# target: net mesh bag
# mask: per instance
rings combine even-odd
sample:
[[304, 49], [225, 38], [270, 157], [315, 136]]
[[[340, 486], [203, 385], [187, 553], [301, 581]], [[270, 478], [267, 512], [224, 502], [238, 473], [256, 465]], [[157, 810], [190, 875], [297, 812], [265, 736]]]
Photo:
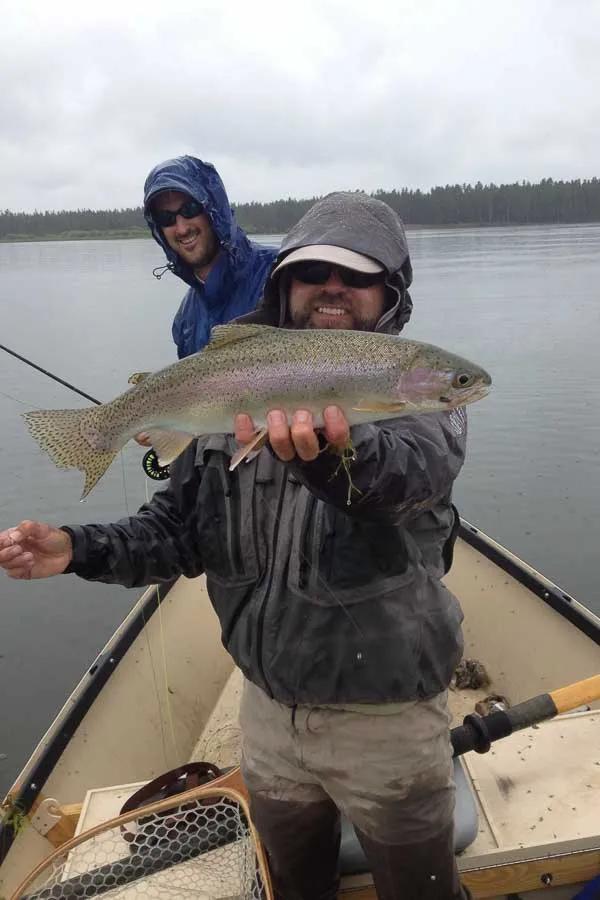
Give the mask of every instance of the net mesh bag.
[[245, 798], [235, 789], [202, 787], [128, 813], [87, 831], [63, 845], [36, 868], [12, 896], [11, 900], [71, 900], [101, 896], [120, 900], [194, 898], [198, 900], [273, 900], [264, 853], [250, 819]]

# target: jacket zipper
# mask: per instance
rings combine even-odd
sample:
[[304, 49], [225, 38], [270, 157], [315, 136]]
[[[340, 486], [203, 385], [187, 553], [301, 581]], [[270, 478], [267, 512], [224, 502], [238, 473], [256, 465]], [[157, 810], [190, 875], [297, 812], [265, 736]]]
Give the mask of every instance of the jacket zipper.
[[225, 495], [225, 501], [228, 508], [227, 510], [229, 518], [228, 529], [229, 527], [228, 542], [231, 538], [231, 544], [232, 560], [235, 571], [240, 575], [244, 575], [244, 568], [241, 549], [240, 532], [236, 525], [241, 522], [240, 509], [241, 505], [240, 494], [240, 486], [237, 478], [228, 478], [228, 490]]
[[[299, 562], [298, 585], [300, 590], [304, 590], [307, 586], [307, 574], [311, 568], [311, 563], [318, 568], [318, 560], [312, 559], [313, 553], [312, 538], [309, 540], [309, 527], [311, 523], [314, 508], [316, 504], [316, 498], [311, 493], [307, 500], [305, 511], [301, 528], [299, 543], [300, 558]], [[313, 524], [316, 529], [316, 523]]]
[[273, 533], [273, 539], [272, 543], [273, 551], [268, 584], [260, 608], [257, 624], [257, 658], [259, 670], [264, 684], [270, 697], [274, 697], [273, 693], [265, 674], [263, 660], [263, 629], [267, 606], [273, 582], [275, 568], [277, 557], [277, 549], [281, 514], [287, 487], [287, 472], [284, 468], [283, 477], [283, 483], [278, 502], [276, 517]]

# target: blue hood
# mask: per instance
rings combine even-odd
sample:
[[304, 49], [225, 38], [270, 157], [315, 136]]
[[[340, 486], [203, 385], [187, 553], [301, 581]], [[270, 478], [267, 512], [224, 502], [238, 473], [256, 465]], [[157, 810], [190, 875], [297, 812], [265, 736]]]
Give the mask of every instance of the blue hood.
[[181, 156], [161, 163], [154, 168], [147, 177], [144, 187], [144, 216], [154, 238], [164, 251], [169, 263], [169, 268], [187, 283], [193, 286], [197, 283], [192, 270], [165, 241], [161, 229], [154, 223], [150, 208], [151, 201], [159, 193], [169, 190], [174, 190], [186, 193], [203, 205], [221, 246], [231, 263], [236, 266], [242, 266], [251, 253], [250, 243], [244, 232], [236, 223], [223, 182], [213, 165], [191, 156]]
[[[190, 156], [182, 156], [164, 162], [155, 167], [147, 177], [144, 189], [144, 215], [154, 238], [162, 248], [168, 260], [168, 268], [188, 284], [189, 288], [174, 319], [172, 331], [180, 359], [198, 351], [209, 341], [211, 329], [216, 325], [225, 323], [254, 309], [262, 294], [263, 286], [278, 249], [251, 242], [237, 224], [222, 181], [215, 168], [210, 164]], [[201, 203], [210, 220], [221, 247], [221, 252], [203, 283], [198, 280], [193, 271], [165, 241], [161, 229], [154, 223], [150, 208], [151, 201], [159, 192], [174, 190], [185, 193]]]

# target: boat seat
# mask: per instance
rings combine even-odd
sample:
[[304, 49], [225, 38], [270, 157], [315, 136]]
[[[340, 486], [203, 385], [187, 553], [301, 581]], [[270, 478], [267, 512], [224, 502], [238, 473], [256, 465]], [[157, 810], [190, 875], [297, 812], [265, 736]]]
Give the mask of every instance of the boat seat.
[[[455, 853], [459, 853], [466, 849], [476, 838], [478, 831], [478, 812], [473, 790], [464, 770], [460, 759], [454, 759], [454, 777], [456, 785], [456, 802], [454, 818], [455, 834], [454, 832]], [[343, 818], [340, 853], [340, 867], [342, 875], [355, 875], [369, 872], [369, 866], [353, 827], [347, 819]]]

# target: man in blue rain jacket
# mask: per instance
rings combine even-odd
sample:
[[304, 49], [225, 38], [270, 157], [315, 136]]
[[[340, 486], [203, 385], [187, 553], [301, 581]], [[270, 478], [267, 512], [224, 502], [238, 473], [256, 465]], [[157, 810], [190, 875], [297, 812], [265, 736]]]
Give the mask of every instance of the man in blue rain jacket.
[[277, 252], [276, 247], [266, 247], [250, 241], [236, 222], [222, 180], [213, 165], [191, 156], [182, 156], [160, 163], [149, 173], [144, 186], [144, 214], [153, 236], [166, 253], [169, 269], [186, 283], [189, 288], [174, 319], [172, 333], [180, 359], [203, 348], [209, 342], [211, 328], [254, 310], [261, 296], [264, 283]]

